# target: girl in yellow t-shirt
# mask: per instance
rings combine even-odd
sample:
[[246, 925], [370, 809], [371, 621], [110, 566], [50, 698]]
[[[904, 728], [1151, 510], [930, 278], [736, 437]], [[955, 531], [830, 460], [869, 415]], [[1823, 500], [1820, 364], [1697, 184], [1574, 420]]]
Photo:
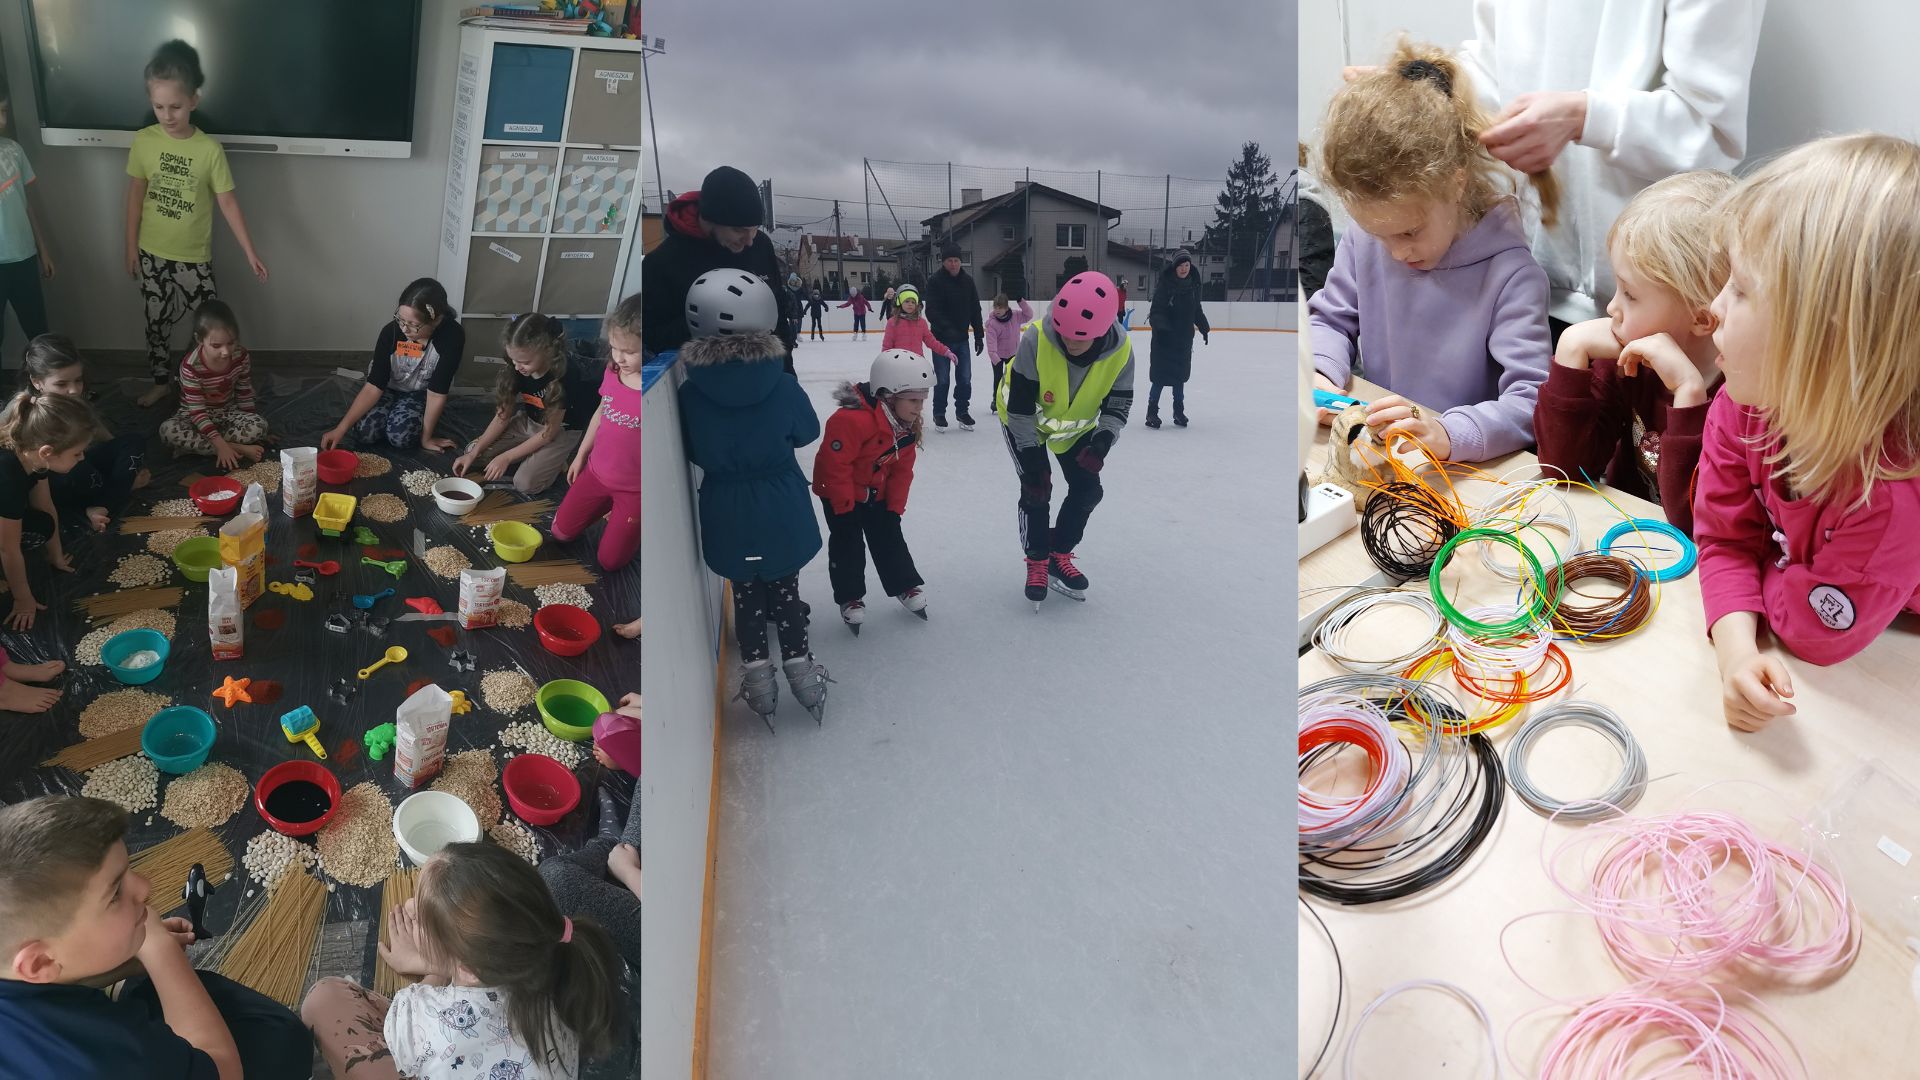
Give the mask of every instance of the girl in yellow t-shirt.
[[130, 178], [126, 212], [126, 269], [139, 283], [145, 307], [146, 341], [154, 386], [138, 400], [143, 407], [159, 403], [167, 394], [174, 371], [170, 358], [170, 335], [180, 319], [217, 295], [211, 261], [212, 206], [217, 203], [258, 278], [264, 282], [269, 273], [253, 247], [239, 204], [225, 154], [217, 141], [190, 123], [204, 78], [196, 49], [175, 39], [160, 46], [144, 72], [151, 105], [158, 122], [136, 133], [126, 169]]

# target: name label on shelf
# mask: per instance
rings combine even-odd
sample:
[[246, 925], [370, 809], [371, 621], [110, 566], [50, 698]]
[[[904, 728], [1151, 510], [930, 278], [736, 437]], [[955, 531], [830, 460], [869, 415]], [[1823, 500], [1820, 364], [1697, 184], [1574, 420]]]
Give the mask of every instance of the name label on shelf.
[[584, 153], [580, 155], [580, 162], [587, 164], [617, 164], [621, 161], [619, 155], [607, 153]]
[[635, 77], [631, 70], [608, 69], [595, 69], [594, 77], [603, 80], [606, 94], [618, 94], [620, 83], [630, 81]]
[[522, 256], [518, 253], [497, 243], [489, 242], [488, 247], [492, 252], [517, 264], [522, 261]]
[[595, 252], [588, 250], [582, 251], [563, 251], [558, 255], [561, 260], [590, 259], [594, 258]]
[[514, 123], [505, 123], [502, 130], [507, 133], [524, 134], [538, 134], [544, 132], [544, 124]]
[[532, 150], [509, 150], [498, 152], [499, 159], [505, 161], [537, 161], [540, 157], [540, 152]]

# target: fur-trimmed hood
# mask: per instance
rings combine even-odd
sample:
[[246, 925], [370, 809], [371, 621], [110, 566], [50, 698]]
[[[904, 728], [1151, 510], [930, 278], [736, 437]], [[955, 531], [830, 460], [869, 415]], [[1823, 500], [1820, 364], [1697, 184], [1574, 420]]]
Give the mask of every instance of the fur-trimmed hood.
[[915, 445], [920, 445], [923, 435], [924, 415], [907, 426], [901, 425], [890, 409], [883, 404], [867, 383], [857, 383], [849, 381], [844, 383], [833, 392], [833, 401], [841, 408], [854, 409], [873, 412], [876, 423], [884, 424], [896, 431], [911, 430], [915, 438]]
[[680, 358], [685, 367], [689, 385], [723, 406], [742, 407], [765, 400], [786, 376], [784, 369], [785, 348], [778, 336], [770, 333], [719, 335], [691, 340], [680, 349]]

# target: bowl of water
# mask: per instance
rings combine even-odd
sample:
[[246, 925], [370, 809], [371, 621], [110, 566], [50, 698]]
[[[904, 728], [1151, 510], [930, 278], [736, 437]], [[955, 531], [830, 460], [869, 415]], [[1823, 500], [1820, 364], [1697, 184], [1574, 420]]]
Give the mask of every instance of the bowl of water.
[[446, 791], [426, 790], [414, 793], [400, 803], [394, 814], [392, 828], [399, 846], [416, 866], [421, 865], [448, 844], [477, 841], [482, 835], [477, 815], [465, 801]]
[[161, 710], [147, 721], [142, 733], [141, 748], [160, 771], [177, 775], [191, 772], [206, 762], [215, 741], [216, 729], [213, 720], [205, 711], [189, 706], [172, 706]]
[[547, 729], [561, 739], [577, 742], [591, 739], [594, 723], [602, 713], [613, 711], [606, 697], [593, 687], [577, 680], [563, 679], [548, 682], [539, 688], [536, 695], [536, 705]]

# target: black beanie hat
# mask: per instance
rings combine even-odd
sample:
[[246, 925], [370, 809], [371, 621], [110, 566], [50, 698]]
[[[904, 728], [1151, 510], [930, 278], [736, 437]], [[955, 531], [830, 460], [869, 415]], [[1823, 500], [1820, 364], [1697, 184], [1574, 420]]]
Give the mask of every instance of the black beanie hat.
[[963, 253], [959, 245], [949, 239], [942, 247], [941, 256], [943, 260], [949, 258], [961, 258]]
[[759, 189], [753, 180], [737, 168], [723, 165], [712, 170], [703, 181], [700, 192], [700, 216], [713, 224], [736, 227], [756, 227], [762, 225], [762, 206]]

